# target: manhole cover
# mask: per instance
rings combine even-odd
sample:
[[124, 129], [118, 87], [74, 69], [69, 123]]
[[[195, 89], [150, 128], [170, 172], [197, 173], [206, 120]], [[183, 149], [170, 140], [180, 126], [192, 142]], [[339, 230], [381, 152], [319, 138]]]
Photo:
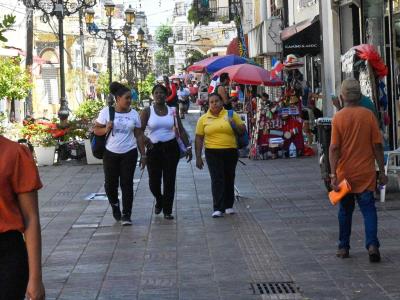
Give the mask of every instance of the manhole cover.
[[88, 195], [84, 200], [91, 201], [108, 201], [108, 199], [106, 193], [92, 193]]
[[251, 290], [252, 288], [254, 294], [256, 295], [271, 294], [269, 295], [276, 294], [280, 294], [278, 295], [287, 294], [295, 294], [299, 292], [299, 288], [293, 283], [295, 282], [262, 282], [260, 283], [251, 283]]

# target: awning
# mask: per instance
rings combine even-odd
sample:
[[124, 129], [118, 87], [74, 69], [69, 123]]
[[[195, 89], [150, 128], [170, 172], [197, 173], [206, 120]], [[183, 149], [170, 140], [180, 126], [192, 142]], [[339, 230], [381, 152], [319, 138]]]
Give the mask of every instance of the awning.
[[286, 28], [282, 31], [281, 36], [283, 47], [283, 55], [294, 54], [298, 56], [311, 55], [317, 55], [320, 53], [321, 45], [320, 22], [318, 16], [311, 20], [307, 20]]

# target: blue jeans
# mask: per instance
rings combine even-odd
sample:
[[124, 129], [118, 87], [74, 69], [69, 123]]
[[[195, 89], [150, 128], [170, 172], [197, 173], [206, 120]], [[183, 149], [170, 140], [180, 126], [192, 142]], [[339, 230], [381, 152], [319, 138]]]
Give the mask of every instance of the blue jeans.
[[379, 242], [377, 236], [377, 214], [373, 192], [369, 191], [364, 192], [359, 194], [350, 194], [343, 198], [341, 202], [338, 214], [339, 226], [339, 249], [343, 248], [350, 249], [350, 240], [352, 221], [352, 215], [354, 210], [355, 204], [356, 199], [362, 213], [364, 219], [365, 233], [366, 238], [365, 243], [367, 250], [371, 244], [372, 245], [379, 247]]

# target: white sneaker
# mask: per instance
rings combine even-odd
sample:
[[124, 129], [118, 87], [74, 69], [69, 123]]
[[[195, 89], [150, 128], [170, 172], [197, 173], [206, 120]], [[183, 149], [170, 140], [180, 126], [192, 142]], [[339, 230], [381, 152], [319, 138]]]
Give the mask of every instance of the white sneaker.
[[223, 213], [220, 211], [214, 211], [212, 215], [213, 218], [216, 218], [223, 217]]
[[225, 213], [229, 215], [233, 215], [237, 213], [236, 212], [233, 208], [229, 208], [225, 210]]

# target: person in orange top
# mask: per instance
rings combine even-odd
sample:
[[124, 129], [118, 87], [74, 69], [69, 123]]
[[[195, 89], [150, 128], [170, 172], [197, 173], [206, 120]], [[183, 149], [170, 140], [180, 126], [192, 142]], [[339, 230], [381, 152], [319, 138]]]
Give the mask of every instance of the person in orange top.
[[38, 209], [38, 199], [37, 190], [42, 187], [37, 168], [30, 152], [27, 147], [11, 141], [0, 135], [0, 242], [0, 299], [25, 299], [25, 294], [28, 299], [37, 300], [45, 299], [45, 292], [42, 280], [41, 261], [41, 233]]
[[339, 225], [339, 242], [337, 256], [343, 258], [349, 257], [350, 241], [352, 218], [356, 199], [364, 218], [366, 240], [365, 245], [368, 251], [370, 262], [380, 262], [379, 242], [377, 236], [377, 215], [373, 193], [376, 187], [375, 159], [379, 167], [379, 185], [385, 185], [387, 181], [384, 168], [383, 140], [374, 113], [358, 104], [361, 98], [361, 90], [359, 82], [354, 79], [348, 79], [342, 82], [340, 99], [345, 103], [345, 108], [338, 112], [333, 119], [330, 151], [331, 181], [333, 189], [338, 190], [338, 184], [345, 178], [351, 186], [351, 193], [342, 199], [338, 213]]

